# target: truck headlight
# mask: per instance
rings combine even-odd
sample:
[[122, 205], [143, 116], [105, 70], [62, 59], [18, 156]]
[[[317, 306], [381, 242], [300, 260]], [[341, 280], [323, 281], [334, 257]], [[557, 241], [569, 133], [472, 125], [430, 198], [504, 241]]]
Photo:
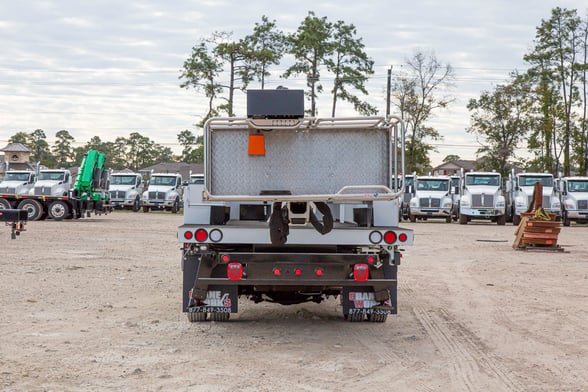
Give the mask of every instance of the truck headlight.
[[565, 208], [568, 209], [572, 210], [576, 209], [575, 204], [572, 200], [566, 200], [565, 203]]
[[416, 199], [411, 199], [409, 205], [411, 207], [417, 207], [418, 204], [418, 200]]

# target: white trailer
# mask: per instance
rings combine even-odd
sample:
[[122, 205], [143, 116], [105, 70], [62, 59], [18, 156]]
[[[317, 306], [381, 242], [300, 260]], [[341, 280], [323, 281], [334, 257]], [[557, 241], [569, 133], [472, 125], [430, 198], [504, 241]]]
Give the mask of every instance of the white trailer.
[[403, 172], [404, 151], [402, 122], [396, 117], [304, 118], [302, 90], [249, 90], [248, 95], [248, 116], [244, 118], [214, 118], [206, 122], [204, 132], [204, 184], [187, 185], [184, 206], [184, 224], [178, 228], [178, 239], [182, 243], [183, 309], [190, 321], [228, 321], [230, 313], [238, 312], [238, 298], [243, 297], [253, 300], [290, 304], [312, 301], [318, 303], [331, 296], [340, 297], [344, 316], [347, 320], [382, 322], [397, 311], [397, 269], [400, 262], [400, 248], [413, 243], [413, 231], [399, 227], [399, 208], [404, 189], [393, 180]]

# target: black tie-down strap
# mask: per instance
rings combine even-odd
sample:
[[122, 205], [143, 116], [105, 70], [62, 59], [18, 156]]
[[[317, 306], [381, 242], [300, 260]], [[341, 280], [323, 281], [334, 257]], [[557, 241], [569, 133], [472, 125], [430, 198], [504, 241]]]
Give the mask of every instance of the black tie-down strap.
[[[282, 209], [282, 202], [274, 202], [273, 209], [269, 220], [270, 238], [273, 245], [283, 245], [287, 242], [287, 238], [289, 233], [289, 225], [290, 221], [288, 217], [288, 213], [287, 209]], [[314, 204], [323, 216], [323, 222], [319, 221], [311, 208], [309, 218], [310, 222], [317, 231], [323, 235], [329, 233], [333, 227], [333, 218], [331, 210], [325, 202], [316, 202]]]

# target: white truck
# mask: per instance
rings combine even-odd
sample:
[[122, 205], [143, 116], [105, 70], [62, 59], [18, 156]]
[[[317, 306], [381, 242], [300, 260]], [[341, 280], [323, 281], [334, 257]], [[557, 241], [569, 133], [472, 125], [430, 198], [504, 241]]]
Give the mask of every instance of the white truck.
[[[227, 321], [231, 313], [238, 312], [238, 299], [243, 296], [255, 302], [268, 301], [286, 305], [308, 302], [319, 303], [330, 297], [340, 297], [344, 318], [350, 321], [384, 322], [389, 314], [397, 314], [397, 270], [400, 263], [400, 248], [413, 244], [413, 231], [399, 227], [399, 208], [404, 190], [394, 181], [403, 171], [398, 162], [404, 162], [403, 127], [398, 117], [305, 118], [303, 90], [272, 90], [248, 90], [247, 117], [214, 118], [207, 121], [204, 128], [204, 190], [200, 184], [187, 185], [184, 206], [184, 224], [178, 228], [177, 237], [182, 246], [183, 296], [182, 308], [191, 322], [210, 320]], [[402, 149], [402, 159], [396, 155]]]
[[462, 181], [461, 179], [458, 219], [460, 224], [466, 224], [473, 219], [491, 220], [499, 225], [505, 225], [506, 221], [505, 198], [502, 192], [502, 185], [501, 174], [494, 172], [462, 172]]
[[151, 210], [164, 210], [176, 213], [182, 208], [183, 202], [182, 176], [178, 173], [155, 173], [150, 176], [147, 189], [142, 196], [142, 204], [143, 212], [148, 212]]
[[112, 173], [110, 177], [110, 185], [109, 189], [110, 195], [110, 201], [114, 209], [127, 209], [136, 212], [140, 210], [142, 206], [142, 195], [144, 186], [144, 182], [141, 174], [132, 172], [126, 173], [123, 172], [119, 173]]
[[519, 225], [521, 218], [520, 214], [527, 211], [533, 196], [534, 186], [536, 182], [540, 182], [542, 186], [542, 207], [546, 212], [555, 214], [557, 219], [561, 219], [561, 206], [559, 190], [552, 174], [548, 173], [531, 173], [523, 172], [515, 174], [513, 169], [506, 183], [506, 207], [507, 221], [511, 221], [515, 225]]
[[0, 193], [12, 194], [19, 195], [25, 194], [29, 194], [34, 185], [37, 176], [35, 172], [29, 171], [12, 170], [5, 173], [5, 176], [2, 182], [0, 182]]
[[414, 196], [411, 198], [409, 206], [409, 218], [411, 222], [416, 222], [417, 219], [427, 220], [429, 218], [442, 218], [449, 224], [452, 220], [452, 208], [453, 204], [451, 192], [451, 178], [444, 175], [442, 176], [417, 176], [414, 181]]
[[564, 226], [570, 226], [571, 221], [574, 221], [578, 223], [588, 223], [588, 177], [567, 177], [560, 179], [562, 218]]
[[40, 170], [33, 188], [30, 192], [31, 195], [56, 196], [67, 196], [72, 186], [72, 179], [70, 171], [66, 169], [46, 169], [44, 170]]

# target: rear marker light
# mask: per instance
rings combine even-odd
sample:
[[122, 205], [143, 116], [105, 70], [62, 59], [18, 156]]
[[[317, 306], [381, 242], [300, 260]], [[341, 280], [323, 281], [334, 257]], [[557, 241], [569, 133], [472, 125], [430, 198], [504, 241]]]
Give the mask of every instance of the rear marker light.
[[227, 276], [229, 280], [236, 281], [241, 280], [243, 275], [243, 267], [241, 263], [236, 262], [232, 262], [227, 265]]
[[209, 233], [209, 237], [212, 242], [218, 242], [222, 240], [223, 236], [222, 232], [218, 229], [214, 229]]
[[397, 237], [396, 233], [392, 231], [389, 231], [384, 234], [384, 241], [389, 244], [396, 242]]
[[296, 268], [294, 272], [296, 276], [301, 276], [302, 274], [302, 270], [300, 268]]
[[200, 242], [206, 241], [208, 237], [208, 234], [205, 229], [197, 229], [195, 233], [195, 239]]
[[281, 275], [281, 271], [280, 268], [275, 267], [275, 269], [274, 267], [272, 271], [274, 275], [275, 276], [279, 276]]
[[375, 258], [374, 256], [368, 256], [367, 258], [367, 262], [370, 264], [374, 264], [376, 259]]
[[380, 232], [376, 231], [372, 231], [369, 235], [369, 241], [374, 244], [377, 244], [381, 242], [382, 240], [382, 235]]
[[404, 242], [406, 242], [408, 238], [408, 237], [405, 233], [401, 233], [398, 237], [399, 241]]
[[360, 282], [364, 282], [368, 280], [369, 276], [369, 269], [367, 264], [355, 264], [354, 267], [353, 276], [355, 281]]
[[191, 231], [188, 231], [184, 232], [184, 238], [187, 240], [191, 240], [193, 237], [193, 233]]
[[221, 256], [221, 261], [222, 263], [226, 263], [230, 261], [230, 256], [225, 254]]
[[324, 270], [320, 268], [316, 268], [318, 269], [315, 269], [315, 274], [318, 278], [319, 277], [323, 276], [324, 272]]

